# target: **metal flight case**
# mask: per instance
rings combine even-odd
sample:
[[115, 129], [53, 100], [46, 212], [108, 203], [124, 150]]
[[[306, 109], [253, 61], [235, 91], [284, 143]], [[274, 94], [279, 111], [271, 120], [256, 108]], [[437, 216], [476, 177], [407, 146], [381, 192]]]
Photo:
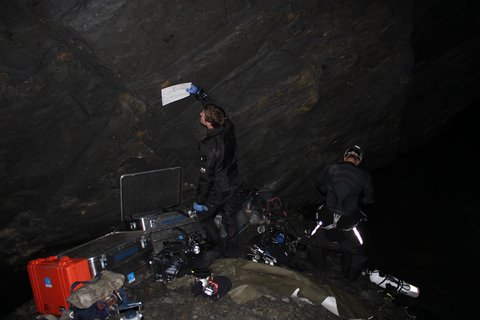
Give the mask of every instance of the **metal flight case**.
[[125, 285], [128, 286], [138, 283], [152, 275], [150, 263], [153, 249], [150, 241], [146, 233], [142, 231], [114, 231], [61, 253], [59, 256], [65, 256], [71, 258], [83, 258], [87, 260], [92, 276], [92, 277], [104, 269], [116, 272], [125, 275]]
[[181, 167], [168, 168], [134, 173], [122, 175], [120, 179], [121, 216], [121, 220], [125, 222], [129, 230], [136, 231], [142, 231], [146, 233], [152, 243], [154, 252], [157, 253], [163, 249], [165, 241], [177, 240], [182, 232], [192, 234], [196, 234], [203, 238], [205, 237], [204, 230], [199, 222], [196, 218], [192, 218], [185, 212], [178, 208], [182, 203], [183, 181], [183, 171]]

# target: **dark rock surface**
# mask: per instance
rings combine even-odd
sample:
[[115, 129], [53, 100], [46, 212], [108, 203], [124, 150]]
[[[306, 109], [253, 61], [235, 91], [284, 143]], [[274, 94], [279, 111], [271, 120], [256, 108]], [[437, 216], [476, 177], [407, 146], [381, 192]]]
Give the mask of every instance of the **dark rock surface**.
[[[347, 0], [289, 1], [219, 0], [170, 2], [153, 0], [121, 1], [64, 0], [60, 1], [3, 0], [0, 4], [0, 209], [0, 270], [24, 277], [26, 263], [31, 259], [51, 254], [122, 227], [119, 217], [119, 177], [126, 173], [176, 166], [184, 168], [185, 190], [196, 184], [197, 142], [204, 132], [198, 123], [199, 105], [191, 97], [165, 107], [161, 106], [161, 89], [172, 84], [193, 81], [205, 88], [227, 111], [236, 124], [243, 178], [248, 186], [272, 189], [294, 207], [311, 203], [318, 197], [312, 183], [325, 165], [334, 161], [347, 144], [360, 143], [366, 152], [365, 168], [369, 170], [380, 168], [398, 157], [402, 152], [421, 145], [433, 138], [463, 109], [479, 99], [479, 5], [473, 1], [421, 1], [407, 0], [369, 1]], [[7, 286], [12, 285], [17, 277], [5, 280]]]

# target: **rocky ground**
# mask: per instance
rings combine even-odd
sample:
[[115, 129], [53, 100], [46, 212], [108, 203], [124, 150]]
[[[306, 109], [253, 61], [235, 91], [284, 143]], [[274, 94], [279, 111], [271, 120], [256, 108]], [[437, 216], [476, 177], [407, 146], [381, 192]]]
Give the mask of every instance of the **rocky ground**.
[[[187, 286], [171, 287], [161, 283], [156, 283], [150, 279], [126, 290], [131, 301], [143, 301], [143, 308], [142, 312], [145, 320], [162, 319], [182, 320], [193, 319], [201, 320], [224, 319], [262, 320], [273, 319], [291, 320], [298, 319], [306, 320], [331, 319], [340, 319], [322, 306], [316, 306], [288, 297], [262, 297], [243, 304], [237, 304], [227, 295], [215, 301], [201, 296], [194, 296], [191, 292], [191, 288]], [[343, 286], [333, 273], [328, 281], [330, 286], [337, 285], [367, 301], [371, 306], [375, 315], [374, 319], [402, 320], [415, 318], [408, 315], [406, 308], [393, 302], [391, 298], [381, 293], [376, 286], [369, 282], [367, 278], [363, 277], [356, 283], [348, 287]], [[17, 319], [44, 319], [35, 310], [34, 302], [30, 301], [4, 319], [10, 320]]]
[[[228, 294], [215, 301], [202, 296], [194, 296], [191, 291], [191, 286], [187, 285], [190, 276], [185, 276], [183, 281], [176, 281], [167, 283], [155, 282], [152, 277], [126, 289], [130, 301], [139, 301], [143, 303], [142, 313], [145, 320], [162, 319], [182, 320], [187, 319], [205, 320], [220, 319], [239, 319], [248, 320], [259, 319], [263, 320], [272, 319], [292, 320], [297, 319], [307, 320], [312, 319], [340, 319], [321, 305], [312, 305], [301, 300], [283, 296], [265, 296], [247, 302], [243, 304], [237, 304]], [[396, 320], [413, 319], [427, 319], [423, 317], [409, 315], [408, 308], [382, 292], [379, 287], [370, 282], [367, 276], [361, 276], [354, 284], [345, 285], [339, 273], [338, 256], [332, 255], [328, 257], [327, 263], [330, 267], [326, 273], [320, 274], [305, 260], [301, 271], [312, 276], [321, 283], [337, 287], [353, 294], [365, 302], [371, 307], [374, 319]], [[4, 318], [8, 320], [31, 319], [40, 319], [49, 318], [36, 312], [33, 299]], [[246, 251], [245, 247], [255, 234], [257, 226], [249, 226], [242, 234], [242, 248]]]
[[[162, 284], [147, 281], [130, 290], [128, 294], [132, 300], [142, 301], [144, 305], [142, 312], [145, 320], [162, 319], [181, 320], [194, 319], [198, 320], [229, 319], [236, 319], [251, 320], [255, 319], [264, 320], [270, 319], [297, 320], [320, 319], [329, 320], [340, 319], [338, 317], [321, 306], [314, 306], [306, 303], [302, 303], [286, 297], [262, 297], [242, 305], [237, 304], [227, 295], [215, 301], [200, 296], [194, 297], [190, 291], [190, 287], [182, 287], [174, 289], [168, 289]], [[369, 301], [376, 310], [374, 319], [395, 320], [412, 319], [403, 307], [393, 303], [388, 299], [378, 294], [374, 288], [365, 288], [362, 293], [356, 292], [373, 299]], [[26, 304], [5, 318], [9, 320], [18, 319], [47, 319], [46, 316], [37, 315], [33, 301]]]
[[[191, 319], [202, 320], [223, 319], [264, 320], [271, 319], [294, 320], [322, 319], [327, 320], [340, 318], [321, 306], [314, 306], [289, 297], [262, 297], [243, 304], [237, 304], [227, 295], [215, 301], [201, 296], [195, 296], [190, 292], [191, 288], [187, 286], [171, 287], [161, 283], [156, 283], [150, 279], [126, 290], [131, 301], [143, 301], [143, 308], [142, 312], [145, 320], [162, 319], [183, 320]], [[327, 283], [332, 286], [336, 285], [368, 301], [374, 311], [374, 319], [393, 320], [415, 319], [407, 314], [407, 308], [393, 302], [391, 298], [381, 293], [376, 286], [369, 282], [366, 277], [362, 277], [354, 284], [348, 287], [344, 286], [337, 277], [334, 271], [328, 277]], [[34, 302], [30, 301], [8, 316], [6, 320], [33, 319], [43, 319], [35, 310]], [[320, 280], [325, 282], [325, 276]]]
[[[126, 291], [130, 301], [143, 303], [142, 312], [144, 320], [163, 319], [179, 320], [188, 319], [204, 320], [221, 319], [264, 320], [271, 319], [294, 320], [323, 319], [327, 320], [340, 318], [320, 305], [313, 305], [299, 299], [280, 295], [264, 296], [249, 301], [243, 304], [237, 304], [228, 294], [215, 301], [201, 295], [195, 295], [191, 292], [193, 277], [188, 275], [171, 282], [156, 282], [154, 275], [133, 286], [126, 287]], [[327, 257], [326, 263], [327, 269], [321, 274], [308, 260], [305, 251], [299, 250], [294, 259], [295, 270], [312, 277], [322, 284], [337, 288], [351, 294], [363, 302], [371, 311], [372, 319], [387, 320], [422, 319], [438, 319], [413, 306], [415, 301], [407, 301], [404, 295], [390, 296], [370, 281], [367, 275], [363, 275], [353, 283], [346, 285], [340, 273], [340, 256], [332, 252]], [[38, 319], [56, 319], [52, 316], [39, 315], [35, 309], [35, 303], [32, 299], [6, 317], [5, 320]], [[258, 224], [249, 223], [240, 235], [240, 246], [243, 257], [248, 258], [247, 253], [251, 244], [256, 242], [259, 234], [257, 230]], [[291, 230], [301, 230], [307, 223], [296, 221], [286, 221]]]

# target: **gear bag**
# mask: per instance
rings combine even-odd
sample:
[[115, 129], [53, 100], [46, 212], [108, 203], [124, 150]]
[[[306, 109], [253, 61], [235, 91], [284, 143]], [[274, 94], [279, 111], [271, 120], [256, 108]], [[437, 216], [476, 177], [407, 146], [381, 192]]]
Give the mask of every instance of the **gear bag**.
[[[74, 282], [71, 287], [71, 295], [66, 299], [70, 306], [70, 318], [74, 320], [105, 320], [112, 314], [117, 313], [120, 307], [125, 306], [129, 303], [126, 293], [123, 288], [125, 277], [124, 275], [112, 272], [107, 270], [104, 270], [99, 273], [90, 281], [84, 281]], [[80, 284], [84, 285], [77, 289]]]
[[284, 223], [287, 215], [286, 208], [279, 197], [274, 195], [271, 190], [262, 190], [252, 189], [247, 194], [242, 196], [247, 199], [246, 200], [243, 206], [243, 210], [249, 218], [249, 222], [255, 224], [271, 223], [278, 224]]

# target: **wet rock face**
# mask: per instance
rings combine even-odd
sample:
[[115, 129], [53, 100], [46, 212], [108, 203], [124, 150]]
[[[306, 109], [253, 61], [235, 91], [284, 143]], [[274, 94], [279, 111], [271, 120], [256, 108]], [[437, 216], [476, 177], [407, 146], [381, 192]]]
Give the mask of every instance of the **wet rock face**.
[[[421, 50], [421, 65], [415, 63], [412, 48], [412, 30], [418, 42], [427, 41], [430, 33], [417, 25], [441, 24], [449, 5], [442, 6], [432, 14], [412, 1], [299, 1], [280, 3], [276, 1], [203, 1], [199, 2], [137, 1], [2, 1], [0, 12], [0, 125], [1, 249], [7, 265], [22, 265], [30, 258], [60, 243], [64, 246], [91, 238], [121, 224], [119, 220], [119, 177], [125, 173], [177, 166], [183, 167], [185, 185], [195, 185], [197, 177], [197, 142], [205, 132], [198, 122], [199, 104], [191, 97], [162, 108], [160, 89], [170, 85], [193, 81], [206, 89], [227, 112], [236, 125], [242, 176], [247, 186], [271, 188], [291, 205], [314, 201], [317, 196], [312, 184], [325, 165], [337, 159], [347, 144], [361, 144], [366, 152], [365, 167], [372, 170], [387, 163], [401, 152], [428, 139], [451, 117], [477, 97], [472, 84], [478, 82], [478, 71], [464, 72], [475, 49], [475, 36], [430, 51]], [[455, 98], [439, 105], [435, 95], [451, 86], [454, 75], [456, 84], [464, 78], [465, 86], [456, 85]]]

